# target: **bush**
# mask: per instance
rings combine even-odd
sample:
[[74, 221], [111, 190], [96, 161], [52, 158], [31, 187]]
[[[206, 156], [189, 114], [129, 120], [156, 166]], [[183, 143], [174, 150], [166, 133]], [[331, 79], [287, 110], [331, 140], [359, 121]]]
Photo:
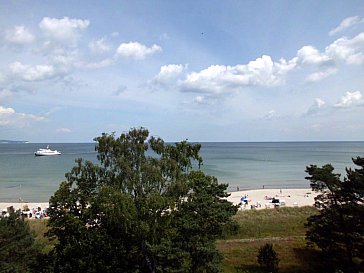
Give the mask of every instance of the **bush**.
[[261, 247], [260, 246], [259, 252], [257, 258], [257, 260], [261, 267], [268, 272], [272, 272], [274, 273], [278, 272], [278, 265], [279, 261], [278, 256], [274, 249], [273, 250], [273, 245], [268, 243]]

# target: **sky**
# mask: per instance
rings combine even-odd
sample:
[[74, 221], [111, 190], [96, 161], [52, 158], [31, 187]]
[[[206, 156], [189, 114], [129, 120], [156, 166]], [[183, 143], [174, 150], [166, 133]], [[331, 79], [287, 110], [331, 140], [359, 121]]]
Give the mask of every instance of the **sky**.
[[90, 142], [104, 132], [120, 134], [134, 127], [146, 127], [153, 136], [159, 136], [168, 141], [190, 140], [199, 142], [214, 141], [318, 141], [364, 140], [364, 3], [360, 0], [287, 1], [239, 0], [133, 1], [56, 1], [0, 0], [0, 139], [25, 140], [32, 142]]

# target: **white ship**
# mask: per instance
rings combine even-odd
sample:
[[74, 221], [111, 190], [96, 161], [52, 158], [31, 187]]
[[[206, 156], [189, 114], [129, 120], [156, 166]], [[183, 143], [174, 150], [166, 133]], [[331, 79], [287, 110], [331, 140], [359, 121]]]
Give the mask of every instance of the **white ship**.
[[34, 153], [36, 157], [37, 156], [48, 156], [57, 155], [61, 155], [61, 152], [56, 150], [51, 150], [48, 145], [45, 149], [43, 148], [42, 148], [38, 150]]

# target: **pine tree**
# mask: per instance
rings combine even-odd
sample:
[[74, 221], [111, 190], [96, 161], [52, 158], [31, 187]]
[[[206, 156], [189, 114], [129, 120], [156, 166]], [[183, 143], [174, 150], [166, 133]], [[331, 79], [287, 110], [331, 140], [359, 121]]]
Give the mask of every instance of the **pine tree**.
[[325, 165], [321, 168], [314, 165], [307, 167], [306, 172], [310, 175], [306, 179], [310, 180], [312, 189], [320, 193], [315, 200], [315, 205], [318, 209], [319, 213], [308, 218], [308, 230], [306, 236], [309, 242], [317, 245], [322, 251], [324, 259], [332, 270], [342, 270], [345, 272], [358, 272], [364, 270], [364, 166], [364, 158], [357, 157], [353, 160], [354, 164], [360, 167], [359, 169], [346, 169], [347, 175], [342, 182], [339, 174], [333, 173], [334, 169], [331, 165]]

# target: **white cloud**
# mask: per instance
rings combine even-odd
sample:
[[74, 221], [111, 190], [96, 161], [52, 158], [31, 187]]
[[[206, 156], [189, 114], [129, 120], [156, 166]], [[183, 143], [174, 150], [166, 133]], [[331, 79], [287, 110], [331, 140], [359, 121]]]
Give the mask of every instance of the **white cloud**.
[[273, 62], [270, 56], [264, 55], [262, 57], [250, 62], [245, 65], [228, 66], [220, 65], [213, 65], [199, 72], [195, 72], [188, 74], [185, 80], [181, 84], [181, 91], [209, 93], [217, 94], [236, 91], [239, 88], [247, 86], [265, 86], [267, 87], [276, 86], [284, 83], [284, 77], [286, 73], [295, 68], [295, 64], [293, 60], [288, 62], [282, 59], [278, 62]]
[[315, 104], [317, 108], [322, 108], [326, 103], [326, 102], [319, 98], [316, 98], [315, 100]]
[[313, 73], [306, 77], [306, 81], [311, 82], [316, 82], [328, 77], [331, 75], [335, 74], [337, 71], [338, 70], [334, 68], [330, 68], [323, 71], [321, 71]]
[[137, 42], [130, 42], [128, 43], [124, 43], [120, 44], [117, 50], [117, 55], [124, 58], [131, 58], [140, 60], [145, 58], [148, 55], [163, 51], [161, 47], [155, 44], [148, 48], [148, 47], [144, 45]]
[[88, 46], [89, 46], [90, 50], [94, 53], [105, 53], [110, 51], [111, 49], [111, 45], [107, 42], [105, 38], [101, 38], [101, 39], [94, 41], [90, 42]]
[[171, 80], [175, 79], [179, 76], [181, 75], [185, 68], [185, 66], [181, 64], [168, 64], [170, 65], [165, 65], [160, 68], [160, 71], [157, 76], [156, 75], [152, 82], [154, 83], [161, 84], [167, 83]]
[[354, 16], [346, 18], [345, 18], [340, 24], [339, 26], [331, 30], [329, 33], [330, 36], [334, 35], [347, 29], [364, 21], [362, 20], [361, 20], [359, 16]]
[[346, 93], [337, 104], [334, 105], [337, 107], [348, 107], [358, 105], [362, 103], [362, 95], [359, 90], [354, 92], [346, 92]]
[[364, 31], [351, 39], [344, 37], [338, 39], [327, 47], [324, 52], [332, 58], [342, 61], [346, 62], [348, 64], [364, 64], [364, 57], [362, 52], [364, 49]]
[[35, 66], [25, 65], [19, 62], [14, 62], [9, 65], [10, 72], [21, 79], [27, 81], [38, 81], [47, 79], [53, 77], [55, 74], [55, 70], [53, 66], [47, 65], [37, 65]]
[[60, 128], [56, 129], [56, 132], [59, 133], [70, 133], [73, 131], [71, 129], [67, 128]]
[[320, 53], [315, 47], [308, 45], [309, 46], [305, 46], [298, 50], [297, 55], [299, 63], [300, 62], [304, 64], [315, 65], [321, 65], [327, 63], [331, 61], [330, 57], [325, 54]]
[[76, 50], [67, 51], [59, 49], [59, 50], [54, 51], [53, 54], [50, 55], [51, 61], [52, 59], [52, 64], [56, 65], [58, 67], [63, 67], [63, 68], [67, 67], [76, 66], [80, 65], [81, 61], [80, 60], [79, 52]]
[[319, 98], [315, 98], [315, 100], [314, 104], [310, 106], [304, 115], [304, 116], [308, 116], [317, 114], [325, 108], [326, 108], [326, 102], [323, 100]]
[[65, 17], [61, 19], [45, 17], [42, 20], [39, 25], [40, 28], [43, 32], [46, 37], [52, 41], [64, 43], [68, 45], [74, 45], [77, 41], [82, 31], [88, 27], [90, 23], [89, 20], [76, 19], [72, 19]]
[[0, 107], [0, 115], [14, 114], [15, 112], [16, 111], [12, 108], [5, 108], [1, 106]]
[[20, 45], [29, 44], [33, 42], [34, 42], [35, 38], [33, 34], [26, 28], [22, 25], [18, 26], [16, 26], [12, 29], [6, 30], [5, 33], [5, 39], [7, 42]]
[[0, 106], [0, 126], [22, 127], [27, 127], [31, 125], [31, 124], [35, 122], [39, 122], [45, 120], [45, 117], [33, 115], [33, 114], [18, 113], [12, 108], [7, 108]]

